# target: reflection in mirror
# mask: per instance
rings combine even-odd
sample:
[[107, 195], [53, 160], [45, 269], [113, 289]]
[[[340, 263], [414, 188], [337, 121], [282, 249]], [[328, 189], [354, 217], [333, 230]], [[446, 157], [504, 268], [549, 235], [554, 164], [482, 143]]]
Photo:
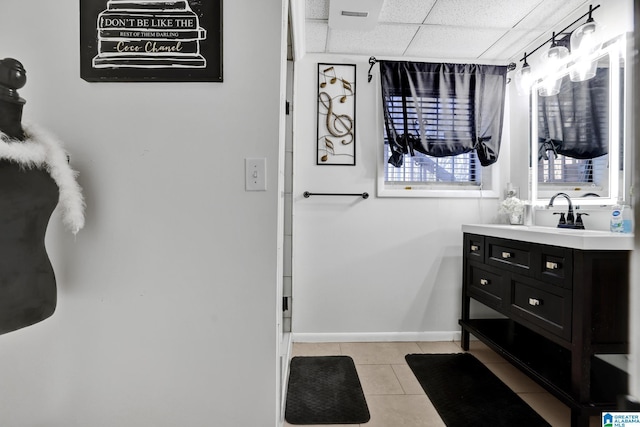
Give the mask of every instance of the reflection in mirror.
[[[547, 204], [551, 196], [559, 192], [567, 193], [573, 199], [579, 199], [581, 205], [598, 205], [611, 204], [625, 198], [623, 158], [624, 138], [625, 41], [626, 37], [619, 37], [603, 45], [602, 49], [592, 54], [587, 60], [597, 62], [595, 77], [581, 82], [571, 80], [570, 73], [584, 62], [585, 58], [574, 59], [561, 71], [549, 75], [532, 86], [531, 105], [531, 157], [535, 165], [531, 169], [531, 197], [534, 204]], [[546, 96], [554, 82], [559, 82], [559, 92], [551, 96]]]

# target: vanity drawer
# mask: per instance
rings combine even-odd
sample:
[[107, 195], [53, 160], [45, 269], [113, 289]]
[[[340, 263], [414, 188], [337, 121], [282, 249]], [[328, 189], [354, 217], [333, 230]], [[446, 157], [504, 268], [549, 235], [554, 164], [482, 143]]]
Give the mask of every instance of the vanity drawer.
[[469, 266], [469, 282], [467, 288], [467, 294], [486, 305], [493, 308], [498, 309], [502, 308], [506, 289], [504, 278], [500, 273], [492, 272], [487, 269], [474, 266]]
[[529, 324], [546, 330], [568, 341], [571, 339], [571, 291], [522, 278], [513, 277], [511, 281], [511, 309], [514, 319], [519, 318]]
[[484, 236], [482, 236], [471, 234], [464, 234], [464, 256], [469, 259], [484, 263]]
[[502, 268], [525, 275], [531, 270], [532, 264], [532, 256], [531, 247], [529, 243], [522, 242], [503, 239], [490, 238], [486, 237], [487, 264]]
[[545, 282], [550, 283], [570, 289], [572, 289], [573, 253], [570, 249], [546, 246], [541, 249], [540, 263], [538, 273], [538, 277]]

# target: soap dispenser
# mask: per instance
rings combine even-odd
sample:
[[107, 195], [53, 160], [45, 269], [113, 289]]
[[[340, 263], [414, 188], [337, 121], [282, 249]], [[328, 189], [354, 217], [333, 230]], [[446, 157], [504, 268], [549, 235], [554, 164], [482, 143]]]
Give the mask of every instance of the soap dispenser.
[[610, 231], [615, 232], [623, 232], [623, 208], [618, 203], [612, 207], [610, 222]]

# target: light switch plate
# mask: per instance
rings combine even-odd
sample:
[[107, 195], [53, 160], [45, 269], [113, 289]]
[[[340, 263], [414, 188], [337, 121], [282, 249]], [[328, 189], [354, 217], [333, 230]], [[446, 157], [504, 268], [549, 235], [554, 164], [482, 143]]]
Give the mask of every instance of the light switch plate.
[[266, 158], [245, 158], [245, 187], [246, 191], [266, 191]]

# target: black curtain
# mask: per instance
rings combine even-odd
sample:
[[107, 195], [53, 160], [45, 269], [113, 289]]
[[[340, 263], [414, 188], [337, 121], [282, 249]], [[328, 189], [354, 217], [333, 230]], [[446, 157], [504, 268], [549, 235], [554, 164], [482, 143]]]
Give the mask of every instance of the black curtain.
[[563, 78], [559, 94], [546, 97], [538, 96], [538, 127], [539, 159], [547, 159], [558, 154], [577, 159], [592, 159], [608, 153], [609, 115], [609, 68], [598, 68], [595, 77], [584, 82], [572, 82], [568, 75]]
[[[481, 165], [487, 166], [497, 161], [500, 148], [503, 120], [506, 76], [506, 67], [487, 65], [407, 62], [403, 61], [379, 61], [381, 75], [384, 116], [388, 142], [392, 152], [389, 163], [397, 167], [402, 165], [403, 154], [409, 153], [414, 154], [414, 150], [435, 157], [453, 156], [475, 150]], [[430, 121], [443, 119], [434, 115], [434, 111], [441, 111], [440, 106], [447, 110], [446, 119], [451, 121], [443, 132], [433, 130]], [[399, 109], [403, 112], [399, 120]]]

